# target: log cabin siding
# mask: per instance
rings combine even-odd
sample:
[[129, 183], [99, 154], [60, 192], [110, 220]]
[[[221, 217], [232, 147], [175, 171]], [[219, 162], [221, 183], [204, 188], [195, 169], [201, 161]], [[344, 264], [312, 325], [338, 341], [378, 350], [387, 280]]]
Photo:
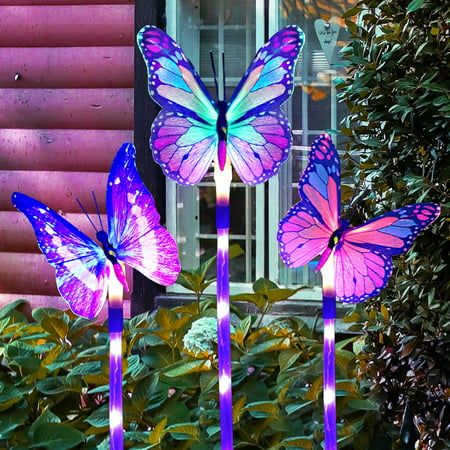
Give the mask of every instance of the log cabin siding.
[[[93, 230], [77, 205], [75, 198], [79, 197], [90, 214], [96, 212], [90, 195], [92, 189], [96, 192], [102, 214], [105, 214], [105, 192], [107, 173], [116, 151], [122, 143], [133, 140], [134, 16], [134, 3], [128, 0], [0, 0], [0, 306], [17, 298], [28, 298], [34, 306], [67, 307], [58, 296], [53, 269], [39, 251], [30, 225], [24, 216], [13, 208], [10, 198], [13, 191], [18, 190], [34, 197], [58, 211], [84, 232], [93, 237]], [[132, 272], [127, 270], [128, 284], [132, 286]], [[129, 302], [125, 308], [129, 316]]]

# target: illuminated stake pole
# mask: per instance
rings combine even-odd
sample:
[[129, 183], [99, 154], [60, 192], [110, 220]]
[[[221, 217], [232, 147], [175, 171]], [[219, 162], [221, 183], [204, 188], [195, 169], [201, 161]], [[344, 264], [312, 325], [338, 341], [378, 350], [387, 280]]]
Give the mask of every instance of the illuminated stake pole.
[[336, 310], [335, 277], [334, 252], [333, 250], [321, 270], [323, 282], [323, 308], [324, 330], [324, 344], [323, 355], [324, 359], [323, 382], [324, 418], [325, 450], [337, 450], [336, 414], [335, 361], [335, 324]]
[[110, 450], [123, 450], [124, 446], [123, 414], [122, 397], [122, 342], [123, 320], [123, 287], [117, 278], [113, 270], [111, 270], [109, 281], [108, 311], [110, 346], [109, 371], [110, 392], [109, 409], [110, 431]]
[[218, 161], [215, 163], [214, 176], [216, 187], [216, 222], [218, 238], [217, 243], [217, 304], [219, 383], [220, 422], [221, 438], [221, 450], [233, 450], [233, 444], [232, 394], [230, 324], [229, 283], [229, 225], [230, 221], [229, 200], [232, 171], [230, 162], [228, 158], [222, 171], [219, 167]]

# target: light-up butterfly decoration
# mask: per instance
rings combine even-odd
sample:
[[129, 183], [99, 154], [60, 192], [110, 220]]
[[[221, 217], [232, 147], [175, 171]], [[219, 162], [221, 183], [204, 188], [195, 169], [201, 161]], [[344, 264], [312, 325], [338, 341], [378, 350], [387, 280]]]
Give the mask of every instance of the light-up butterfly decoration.
[[424, 203], [408, 205], [402, 208], [382, 214], [360, 226], [354, 227], [340, 217], [341, 202], [340, 197], [340, 163], [338, 154], [330, 137], [324, 133], [316, 139], [312, 145], [308, 164], [299, 183], [299, 195], [302, 200], [293, 206], [279, 224], [278, 237], [280, 254], [284, 263], [291, 268], [296, 268], [304, 265], [321, 254], [317, 269], [322, 271], [323, 283], [324, 353], [324, 412], [325, 446], [326, 450], [337, 449], [335, 387], [335, 351], [334, 347], [336, 302], [336, 298], [343, 302], [359, 302], [379, 294], [387, 284], [393, 270], [392, 257], [406, 252], [412, 245], [417, 235], [433, 222], [440, 214], [440, 205], [433, 203]]
[[[162, 107], [152, 126], [150, 143], [155, 161], [161, 166], [166, 176], [183, 185], [192, 185], [200, 182], [214, 160], [214, 177], [216, 185], [216, 222], [218, 238], [217, 265], [217, 294], [219, 385], [221, 437], [221, 449], [233, 449], [230, 334], [228, 246], [229, 223], [229, 195], [232, 176], [231, 163], [243, 182], [250, 184], [261, 183], [277, 173], [281, 164], [286, 160], [291, 143], [290, 125], [280, 107], [292, 94], [295, 64], [304, 41], [304, 33], [296, 26], [288, 26], [279, 31], [260, 49], [228, 102], [224, 98], [214, 102], [193, 66], [176, 42], [164, 32], [154, 26], [146, 26], [138, 34], [138, 45], [147, 64], [150, 96]], [[213, 58], [211, 56], [217, 97], [219, 98], [218, 87]], [[225, 76], [223, 76], [223, 92], [225, 92]]]
[[135, 147], [131, 144], [124, 144], [119, 150], [111, 167], [106, 192], [108, 224], [108, 233], [104, 229], [94, 196], [101, 230], [96, 227], [90, 217], [86, 214], [95, 231], [99, 245], [46, 205], [24, 194], [15, 192], [12, 196], [12, 202], [17, 209], [25, 214], [32, 225], [40, 248], [49, 262], [56, 270], [56, 281], [59, 292], [75, 314], [90, 319], [96, 317], [104, 305], [109, 287], [108, 306], [108, 316], [110, 343], [110, 449], [123, 449], [122, 374], [122, 346], [123, 314], [122, 295], [123, 287], [128, 291], [123, 262], [159, 284], [170, 285], [176, 281], [180, 268], [176, 243], [168, 231], [159, 224], [160, 219], [152, 196], [140, 178], [135, 165]]

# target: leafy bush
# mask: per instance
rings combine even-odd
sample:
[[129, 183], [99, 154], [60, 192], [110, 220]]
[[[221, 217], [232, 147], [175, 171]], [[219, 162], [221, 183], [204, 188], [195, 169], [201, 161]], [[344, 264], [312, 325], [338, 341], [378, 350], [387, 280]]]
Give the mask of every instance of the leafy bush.
[[[450, 241], [449, 218], [450, 196], [449, 185], [450, 171], [449, 134], [450, 92], [448, 63], [450, 51], [448, 36], [449, 8], [445, 3], [437, 0], [361, 1], [344, 15], [351, 37], [350, 43], [344, 50], [350, 69], [350, 77], [346, 80], [338, 80], [338, 88], [350, 112], [341, 131], [348, 137], [346, 164], [348, 172], [360, 188], [356, 217], [361, 221], [381, 212], [410, 203], [434, 200], [442, 205], [442, 216], [418, 241], [405, 257], [396, 258], [396, 268], [389, 286], [378, 299], [368, 302], [366, 312], [360, 305], [349, 320], [362, 323], [358, 328], [366, 331], [365, 354], [361, 356], [361, 367], [367, 379], [373, 381], [372, 398], [382, 403], [383, 418], [399, 425], [408, 401], [420, 437], [420, 447], [428, 449], [450, 448], [450, 427], [448, 417], [448, 387], [450, 376], [448, 333], [450, 326]], [[357, 21], [350, 20], [356, 14], [360, 14]]]
[[[72, 313], [51, 309], [35, 309], [29, 319], [21, 311], [27, 303], [18, 301], [0, 310], [0, 347], [3, 357], [0, 374], [0, 446], [12, 449], [46, 448], [58, 450], [74, 448], [108, 449], [108, 339], [106, 326], [92, 323], [84, 319], [74, 317]], [[171, 309], [159, 309], [154, 313], [140, 315], [126, 321], [124, 333], [124, 404], [127, 448], [139, 449], [162, 448], [217, 449], [219, 439], [216, 347], [210, 333], [208, 319], [216, 317], [215, 302], [205, 299], [199, 303], [200, 315], [196, 303]], [[251, 449], [319, 449], [322, 436], [322, 353], [321, 333], [307, 327], [300, 318], [281, 318], [255, 329], [256, 316], [244, 316], [233, 306], [232, 356], [233, 360], [234, 414], [236, 448]], [[337, 343], [337, 360], [339, 431], [343, 448], [368, 450], [377, 411], [377, 405], [366, 398], [368, 383], [358, 379], [352, 345], [358, 349], [358, 337], [352, 337]], [[204, 323], [201, 327], [208, 341], [206, 347], [186, 348], [183, 339], [196, 321], [202, 318]], [[273, 299], [277, 294], [280, 299], [288, 295], [266, 279], [255, 283], [256, 294], [264, 291]]]

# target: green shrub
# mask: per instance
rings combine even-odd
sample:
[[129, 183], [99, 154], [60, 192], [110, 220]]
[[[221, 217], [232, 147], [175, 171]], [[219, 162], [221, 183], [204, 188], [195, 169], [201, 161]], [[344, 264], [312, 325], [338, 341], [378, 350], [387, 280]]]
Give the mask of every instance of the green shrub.
[[[450, 98], [449, 65], [450, 43], [448, 36], [449, 8], [447, 3], [436, 0], [386, 1], [361, 1], [344, 16], [351, 35], [350, 43], [344, 50], [350, 69], [350, 78], [338, 81], [338, 87], [349, 111], [342, 131], [348, 138], [346, 163], [348, 174], [360, 188], [356, 217], [361, 221], [387, 210], [414, 202], [433, 201], [442, 204], [442, 215], [405, 256], [394, 259], [396, 267], [389, 286], [379, 298], [368, 302], [366, 310], [358, 306], [350, 320], [359, 321], [366, 334], [365, 356], [361, 356], [363, 373], [373, 382], [372, 397], [382, 404], [382, 416], [399, 426], [407, 401], [420, 434], [420, 448], [433, 449], [450, 448], [450, 432], [448, 418], [448, 384], [450, 377], [448, 334], [450, 326], [450, 241], [449, 218], [450, 196], [449, 186], [450, 170], [449, 135]], [[352, 22], [350, 18], [359, 13], [358, 21]]]
[[[54, 309], [35, 309], [31, 320], [20, 311], [25, 301], [19, 301], [0, 310], [0, 350], [3, 358], [0, 373], [0, 447], [14, 449], [44, 448], [58, 450], [74, 448], [108, 449], [108, 339], [106, 327]], [[186, 349], [183, 340], [195, 321], [214, 318], [216, 313], [213, 301], [205, 300], [199, 303], [200, 315], [196, 303], [171, 309], [159, 309], [152, 314], [139, 315], [125, 322], [124, 339], [124, 406], [127, 449], [160, 449], [217, 449], [219, 439], [216, 348], [208, 319], [200, 327], [209, 343]], [[256, 316], [244, 316], [233, 306], [232, 356], [233, 360], [234, 420], [236, 448], [251, 449], [319, 449], [322, 436], [322, 353], [321, 333], [308, 327], [300, 318], [280, 318], [264, 326], [255, 327]], [[358, 379], [352, 345], [357, 349], [359, 337], [352, 337], [337, 343], [338, 408], [341, 421], [338, 426], [343, 448], [368, 450], [378, 406], [366, 398], [369, 383]], [[254, 288], [261, 296], [263, 291], [271, 298], [287, 296], [288, 292], [279, 289], [267, 280], [258, 280]]]

